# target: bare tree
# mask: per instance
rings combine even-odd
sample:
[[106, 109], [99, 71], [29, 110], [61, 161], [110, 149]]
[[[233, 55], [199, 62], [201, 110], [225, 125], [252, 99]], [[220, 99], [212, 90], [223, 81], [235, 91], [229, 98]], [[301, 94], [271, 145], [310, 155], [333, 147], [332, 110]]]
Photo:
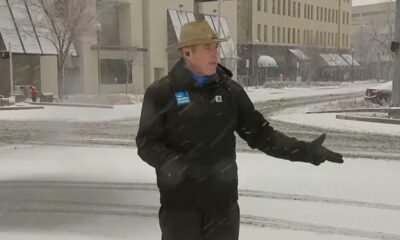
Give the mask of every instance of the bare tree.
[[[395, 9], [392, 8], [393, 4], [393, 1], [386, 2], [387, 6], [383, 19], [372, 19], [374, 18], [369, 19], [370, 24], [372, 32], [372, 36], [370, 40], [375, 43], [373, 54], [375, 55], [374, 57], [382, 52], [389, 56], [389, 70], [391, 75], [394, 56], [394, 52], [392, 52], [390, 48], [390, 43], [394, 40], [395, 22]], [[377, 63], [379, 60], [377, 58]], [[388, 77], [391, 79], [391, 76]]]
[[77, 42], [89, 34], [98, 20], [97, 17], [110, 6], [115, 2], [112, 0], [57, 0], [30, 0], [31, 5], [41, 10], [40, 13], [43, 14], [46, 21], [40, 22], [44, 25], [38, 26], [51, 32], [51, 35], [40, 36], [46, 38], [55, 46], [57, 53], [58, 86], [59, 97], [64, 97], [65, 71], [66, 60], [76, 51], [74, 45]]
[[[126, 82], [126, 86], [125, 93], [128, 94], [128, 82], [131, 75], [132, 75], [132, 85], [133, 83], [133, 73], [132, 73], [134, 66], [142, 65], [144, 60], [143, 57], [144, 57], [143, 54], [146, 50], [142, 49], [144, 48], [132, 47], [127, 47], [126, 51], [125, 52], [125, 58], [124, 58], [126, 65], [127, 75]], [[135, 43], [134, 45], [137, 46], [139, 45]], [[136, 90], [135, 93], [136, 95]]]

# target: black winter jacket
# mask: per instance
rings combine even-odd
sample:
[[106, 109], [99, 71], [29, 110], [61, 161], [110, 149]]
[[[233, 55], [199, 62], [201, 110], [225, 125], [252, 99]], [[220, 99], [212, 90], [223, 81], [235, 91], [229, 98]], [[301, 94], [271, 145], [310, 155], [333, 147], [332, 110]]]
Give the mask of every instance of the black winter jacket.
[[[219, 208], [230, 202], [236, 201], [238, 197], [238, 181], [235, 148], [235, 131], [246, 141], [251, 148], [256, 148], [272, 156], [293, 161], [306, 161], [308, 143], [291, 138], [273, 129], [260, 113], [254, 109], [253, 104], [242, 87], [231, 79], [232, 73], [219, 64], [217, 72], [205, 87], [200, 88], [192, 77], [191, 73], [186, 67], [182, 59], [173, 68], [166, 77], [154, 82], [145, 92], [138, 134], [136, 139], [139, 157], [157, 170], [157, 182], [161, 197], [161, 204], [181, 208], [191, 207], [210, 208]], [[185, 164], [184, 173], [182, 179], [174, 185], [164, 183], [161, 168], [170, 161], [177, 160]]]

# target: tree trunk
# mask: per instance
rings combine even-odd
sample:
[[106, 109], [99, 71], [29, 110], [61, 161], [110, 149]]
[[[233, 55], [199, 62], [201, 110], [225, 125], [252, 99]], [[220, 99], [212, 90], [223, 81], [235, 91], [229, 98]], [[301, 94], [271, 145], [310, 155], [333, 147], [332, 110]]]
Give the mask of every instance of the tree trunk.
[[65, 69], [64, 64], [60, 63], [58, 65], [58, 91], [59, 99], [62, 99], [64, 96], [64, 92], [65, 74]]

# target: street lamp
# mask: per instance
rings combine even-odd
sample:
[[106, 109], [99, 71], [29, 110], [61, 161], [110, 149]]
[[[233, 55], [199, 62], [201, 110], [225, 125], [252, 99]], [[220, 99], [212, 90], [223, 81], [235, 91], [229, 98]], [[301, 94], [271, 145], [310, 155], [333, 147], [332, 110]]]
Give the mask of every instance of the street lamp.
[[352, 59], [351, 72], [351, 80], [353, 83], [354, 79], [354, 56], [355, 50], [354, 46], [351, 50], [352, 55]]
[[97, 40], [97, 54], [98, 72], [98, 94], [102, 93], [101, 92], [101, 68], [100, 51], [100, 34], [102, 30], [102, 26], [100, 22], [97, 22], [95, 25], [96, 34]]

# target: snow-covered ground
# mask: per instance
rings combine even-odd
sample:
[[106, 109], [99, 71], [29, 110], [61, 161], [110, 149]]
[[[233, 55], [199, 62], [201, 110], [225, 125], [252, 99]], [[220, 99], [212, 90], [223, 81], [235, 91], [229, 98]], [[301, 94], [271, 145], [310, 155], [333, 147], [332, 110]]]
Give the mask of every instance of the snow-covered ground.
[[[136, 153], [136, 149], [125, 148], [51, 147], [19, 145], [0, 148], [0, 203], [2, 210], [0, 217], [0, 239], [56, 239], [95, 239], [160, 239], [160, 233], [157, 220], [158, 196], [155, 186], [155, 174], [153, 169], [142, 162]], [[342, 165], [327, 163], [317, 167], [309, 164], [295, 163], [277, 159], [261, 154], [238, 153], [239, 179], [241, 213], [244, 222], [250, 220], [263, 223], [265, 227], [256, 227], [245, 224], [241, 226], [241, 239], [354, 239], [371, 238], [382, 239], [392, 233], [400, 239], [400, 230], [398, 226], [400, 219], [400, 179], [398, 175], [400, 168], [400, 161], [374, 161], [363, 159], [349, 159]]]
[[[66, 240], [101, 239], [129, 239], [140, 240], [161, 239], [157, 216], [159, 196], [155, 186], [155, 174], [153, 169], [141, 161], [134, 148], [73, 147], [9, 145], [0, 148], [0, 239], [14, 240], [59, 239]], [[279, 160], [262, 154], [246, 153], [237, 153], [239, 172], [240, 204], [243, 223], [240, 230], [241, 239], [286, 239], [311, 240], [400, 239], [400, 194], [399, 161], [376, 161], [365, 159], [348, 159], [341, 165], [326, 163], [318, 167], [308, 164]], [[117, 106], [113, 109], [83, 108], [46, 106], [44, 110], [0, 111], [0, 120], [53, 120], [90, 122], [126, 119], [140, 116], [141, 104]], [[275, 99], [342, 93], [361, 92], [380, 83], [354, 83], [333, 87], [269, 89], [248, 89], [248, 93], [253, 102]], [[290, 116], [293, 110], [275, 115]], [[334, 117], [316, 122], [329, 121], [332, 126]], [[300, 109], [297, 118], [302, 118], [304, 109]]]
[[400, 136], [400, 125], [395, 124], [375, 123], [369, 122], [355, 121], [340, 119], [335, 118], [338, 113], [305, 114], [308, 112], [313, 111], [319, 108], [322, 104], [317, 104], [313, 105], [309, 105], [304, 107], [289, 108], [276, 113], [268, 118], [278, 120], [286, 122], [295, 123], [302, 125], [320, 127], [319, 128], [340, 130], [352, 132], [357, 132], [392, 135]]
[[[0, 111], [0, 120], [15, 120], [19, 121], [34, 120], [51, 120], [64, 121], [87, 122], [107, 121], [127, 119], [136, 118], [140, 116], [141, 104], [136, 104], [132, 105], [120, 105], [114, 106], [114, 109], [90, 108], [69, 107], [47, 106], [43, 109], [10, 111]], [[310, 96], [318, 96], [332, 94], [338, 94], [358, 92], [363, 92], [366, 88], [378, 86], [381, 83], [373, 82], [355, 82], [353, 83], [345, 83], [339, 86], [303, 88], [285, 88], [279, 89], [259, 88], [257, 89], [248, 87], [247, 92], [251, 100], [254, 102], [286, 98], [290, 98]]]

